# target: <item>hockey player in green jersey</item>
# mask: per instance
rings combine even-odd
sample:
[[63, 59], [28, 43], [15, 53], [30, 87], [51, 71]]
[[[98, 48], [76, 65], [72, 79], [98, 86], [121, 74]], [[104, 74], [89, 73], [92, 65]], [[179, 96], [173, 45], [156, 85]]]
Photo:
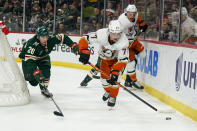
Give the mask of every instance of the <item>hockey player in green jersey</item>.
[[24, 74], [25, 80], [30, 82], [29, 83], [33, 86], [37, 86], [39, 84], [41, 90], [41, 94], [47, 97], [49, 97], [53, 95], [48, 91], [48, 87], [51, 74], [51, 63], [49, 54], [50, 54], [56, 44], [65, 44], [70, 47], [73, 53], [81, 55], [80, 56], [79, 61], [83, 63], [83, 64], [87, 64], [88, 61], [90, 56], [90, 51], [85, 46], [83, 49], [76, 43], [71, 40], [67, 35], [62, 34], [54, 35], [56, 34], [49, 35], [48, 30], [44, 27], [39, 27], [36, 31], [36, 35], [25, 43], [24, 44], [21, 53], [19, 54], [19, 58], [22, 59], [22, 69]]

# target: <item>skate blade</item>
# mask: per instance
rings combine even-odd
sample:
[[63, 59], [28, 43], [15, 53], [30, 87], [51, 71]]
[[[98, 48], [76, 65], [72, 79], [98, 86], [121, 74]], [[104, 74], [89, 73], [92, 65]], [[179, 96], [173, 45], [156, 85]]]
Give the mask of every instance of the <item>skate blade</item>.
[[108, 111], [110, 111], [114, 110], [114, 107], [109, 107]]
[[79, 88], [86, 88], [88, 86], [79, 86]]

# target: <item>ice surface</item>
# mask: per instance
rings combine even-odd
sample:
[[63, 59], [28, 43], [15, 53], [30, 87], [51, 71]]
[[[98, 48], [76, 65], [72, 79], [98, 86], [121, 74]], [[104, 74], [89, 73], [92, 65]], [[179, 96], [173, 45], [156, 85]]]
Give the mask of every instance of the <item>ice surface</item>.
[[[179, 113], [169, 114], [163, 114], [156, 112], [131, 95], [125, 91], [121, 89], [118, 96], [116, 105], [113, 110], [109, 111], [109, 107], [107, 107], [107, 103], [102, 101], [102, 96], [104, 91], [99, 80], [94, 80], [89, 83], [88, 87], [82, 89], [79, 85], [85, 76], [87, 71], [78, 70], [69, 68], [57, 67], [52, 67], [52, 74], [49, 89], [53, 94], [55, 100], [63, 111], [65, 117], [63, 118], [54, 115], [53, 111], [57, 110], [53, 102], [48, 99], [43, 97], [40, 93], [39, 87], [33, 87], [29, 85], [29, 88], [31, 96], [31, 103], [27, 105], [23, 106], [13, 107], [0, 107], [0, 131], [197, 131], [197, 123]], [[153, 98], [149, 95], [142, 91], [134, 90], [132, 91], [134, 92], [145, 100], [153, 105], [158, 108], [168, 109], [171, 108]], [[166, 117], [171, 117], [171, 120], [165, 120]]]

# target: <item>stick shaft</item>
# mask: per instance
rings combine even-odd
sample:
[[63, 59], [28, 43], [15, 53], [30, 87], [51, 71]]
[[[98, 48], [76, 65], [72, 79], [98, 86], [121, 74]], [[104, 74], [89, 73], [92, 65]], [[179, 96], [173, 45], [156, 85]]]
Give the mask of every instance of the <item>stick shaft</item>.
[[[159, 110], [147, 102], [137, 95], [123, 86], [123, 85], [118, 82], [115, 82], [116, 84], [125, 90], [132, 95], [145, 104], [155, 111], [157, 111]], [[109, 79], [110, 79], [110, 76], [108, 75], [100, 69], [96, 67], [96, 66], [89, 62], [88, 64], [101, 73]]]
[[53, 102], [60, 113], [62, 113], [62, 116], [63, 114], [60, 108], [55, 101], [52, 95], [51, 97], [50, 97]]

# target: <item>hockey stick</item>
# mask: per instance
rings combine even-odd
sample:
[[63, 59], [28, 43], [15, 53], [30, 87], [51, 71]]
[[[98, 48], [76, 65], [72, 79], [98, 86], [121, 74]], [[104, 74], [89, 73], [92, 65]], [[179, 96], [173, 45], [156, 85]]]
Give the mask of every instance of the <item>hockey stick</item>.
[[[176, 111], [172, 110], [158, 110], [158, 109], [147, 102], [131, 91], [129, 90], [121, 84], [120, 83], [116, 81], [115, 83], [122, 88], [132, 95], [145, 104], [155, 111], [161, 113], [173, 113]], [[110, 76], [108, 75], [100, 69], [98, 68], [93, 64], [89, 62], [88, 63], [88, 64], [101, 73], [109, 79], [110, 79]]]
[[[46, 95], [44, 95], [45, 97], [50, 98], [53, 102], [58, 110], [58, 111], [54, 111], [53, 113], [54, 113], [54, 115], [56, 115], [56, 116], [61, 116], [64, 117], [63, 113], [62, 113], [61, 109], [59, 107], [55, 101], [53, 97], [53, 94], [48, 91], [48, 89], [44, 87], [44, 88], [50, 94], [46, 96]], [[59, 111], [59, 112], [58, 112]]]
[[51, 98], [51, 99], [55, 105], [58, 110], [59, 111], [56, 111], [52, 112], [55, 114], [53, 115], [60, 116], [64, 117], [64, 116], [61, 110], [55, 101], [53, 97], [53, 95], [49, 97]]

